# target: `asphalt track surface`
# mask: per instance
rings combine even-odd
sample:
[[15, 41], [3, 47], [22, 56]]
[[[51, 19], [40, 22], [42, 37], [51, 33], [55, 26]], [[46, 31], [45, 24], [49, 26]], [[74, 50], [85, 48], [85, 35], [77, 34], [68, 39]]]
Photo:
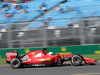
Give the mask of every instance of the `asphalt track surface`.
[[95, 74], [96, 73], [98, 75], [100, 75], [100, 62], [96, 63], [96, 65], [90, 65], [76, 66], [72, 66], [69, 64], [65, 64], [67, 65], [56, 67], [58, 66], [52, 67], [49, 66], [45, 67], [34, 67], [26, 68], [12, 69], [9, 65], [1, 66], [0, 67], [0, 75], [75, 75], [73, 74], [78, 75], [76, 74], [81, 75], [81, 74], [84, 75], [82, 74], [86, 75], [91, 73]]

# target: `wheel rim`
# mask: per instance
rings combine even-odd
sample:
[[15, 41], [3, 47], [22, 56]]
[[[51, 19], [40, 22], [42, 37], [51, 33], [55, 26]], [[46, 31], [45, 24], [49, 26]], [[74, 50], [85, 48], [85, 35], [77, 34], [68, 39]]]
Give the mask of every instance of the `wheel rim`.
[[80, 58], [76, 57], [73, 59], [74, 63], [75, 64], [80, 64]]
[[14, 67], [18, 67], [19, 65], [19, 61], [15, 60], [12, 62], [12, 66]]

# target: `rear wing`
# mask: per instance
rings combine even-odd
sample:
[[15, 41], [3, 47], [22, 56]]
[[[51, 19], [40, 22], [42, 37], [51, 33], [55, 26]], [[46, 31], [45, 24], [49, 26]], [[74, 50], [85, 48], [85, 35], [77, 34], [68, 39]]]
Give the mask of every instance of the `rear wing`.
[[9, 51], [11, 52], [6, 52], [6, 62], [9, 63], [12, 59], [17, 57], [18, 53], [17, 51]]

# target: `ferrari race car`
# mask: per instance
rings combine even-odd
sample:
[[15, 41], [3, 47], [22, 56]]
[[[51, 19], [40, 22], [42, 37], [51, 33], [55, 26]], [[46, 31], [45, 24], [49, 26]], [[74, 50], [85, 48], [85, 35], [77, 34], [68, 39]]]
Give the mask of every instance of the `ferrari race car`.
[[84, 60], [85, 64], [96, 64], [94, 63], [98, 61], [93, 59], [87, 58], [86, 58], [78, 54], [74, 55], [70, 54], [66, 54], [58, 55], [60, 54], [54, 55], [53, 56], [53, 52], [51, 52], [47, 53], [47, 50], [34, 50], [36, 51], [32, 51], [20, 57], [18, 57], [18, 53], [19, 52], [15, 51], [6, 52], [6, 62], [10, 64], [10, 66], [14, 69], [16, 69], [20, 67], [26, 66], [30, 66], [43, 65], [63, 65], [63, 62], [67, 61], [71, 61], [71, 64], [75, 66], [77, 66], [81, 65]]

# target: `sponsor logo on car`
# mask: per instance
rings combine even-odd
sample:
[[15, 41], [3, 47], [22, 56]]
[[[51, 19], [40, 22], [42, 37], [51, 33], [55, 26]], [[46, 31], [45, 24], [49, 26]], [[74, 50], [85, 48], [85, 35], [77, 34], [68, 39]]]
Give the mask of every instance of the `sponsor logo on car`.
[[47, 61], [50, 62], [51, 60], [51, 58], [47, 58]]
[[6, 53], [6, 56], [16, 56], [18, 54], [16, 53]]

